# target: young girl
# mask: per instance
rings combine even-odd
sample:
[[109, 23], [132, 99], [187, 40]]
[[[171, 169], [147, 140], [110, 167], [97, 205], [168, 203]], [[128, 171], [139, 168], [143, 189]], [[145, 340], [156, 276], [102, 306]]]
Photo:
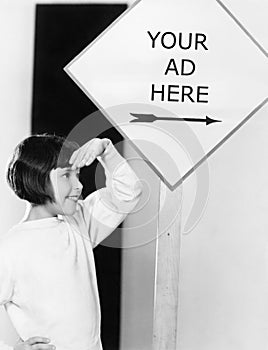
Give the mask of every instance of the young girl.
[[[25, 219], [0, 238], [0, 305], [4, 305], [15, 328], [22, 340], [13, 348], [3, 345], [1, 349], [27, 350], [36, 349], [79, 350], [102, 350], [100, 335], [100, 309], [94, 261], [92, 249], [110, 234], [136, 205], [141, 193], [140, 182], [124, 158], [122, 158], [108, 139], [92, 139], [80, 148], [60, 137], [49, 135], [36, 135], [26, 139], [17, 146], [7, 172], [7, 181], [18, 197], [31, 203]], [[79, 180], [79, 171], [81, 167], [91, 164], [96, 157], [103, 166], [106, 174], [106, 187], [91, 194], [83, 200], [80, 199], [82, 185]]]

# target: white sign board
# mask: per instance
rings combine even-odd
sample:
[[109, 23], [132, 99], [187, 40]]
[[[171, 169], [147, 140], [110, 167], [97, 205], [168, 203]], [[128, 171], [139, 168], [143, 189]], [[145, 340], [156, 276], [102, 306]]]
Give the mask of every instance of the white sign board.
[[[172, 190], [199, 164], [222, 144], [260, 109], [267, 103], [268, 89], [268, 55], [264, 48], [222, 2], [217, 0], [143, 0], [137, 2], [79, 55], [65, 68], [67, 72], [88, 96], [103, 110], [111, 106], [125, 106], [107, 110], [107, 116], [123, 135], [130, 139], [145, 159], [149, 160], [153, 168]], [[202, 151], [195, 152], [187, 143], [187, 138], [195, 135], [200, 144]], [[179, 166], [179, 172], [175, 172], [159, 149], [164, 149]], [[148, 146], [140, 139], [157, 142], [159, 148]]]

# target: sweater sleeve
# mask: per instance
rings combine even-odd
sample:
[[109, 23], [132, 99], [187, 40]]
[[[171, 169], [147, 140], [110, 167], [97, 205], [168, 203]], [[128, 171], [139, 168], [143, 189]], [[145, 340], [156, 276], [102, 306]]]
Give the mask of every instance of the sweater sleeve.
[[0, 350], [13, 350], [14, 348], [13, 347], [6, 344], [2, 341], [0, 339]]
[[4, 305], [12, 300], [13, 293], [14, 289], [14, 285], [12, 273], [12, 264], [11, 259], [8, 258], [8, 254], [4, 247], [0, 241], [0, 305]]
[[110, 141], [105, 151], [98, 159], [105, 171], [106, 179], [106, 187], [103, 188], [94, 192], [84, 199], [82, 204], [83, 208], [83, 213], [88, 229], [93, 248], [97, 245], [109, 235], [125, 218], [135, 207], [139, 200], [142, 191], [140, 181], [125, 159], [119, 154]]
[[[12, 275], [12, 267], [6, 256], [6, 252], [4, 251], [4, 247], [3, 247], [0, 242], [0, 305], [4, 305], [10, 301], [12, 300], [13, 291], [14, 287]], [[0, 350], [13, 350], [13, 347], [6, 344], [2, 341], [0, 339]]]

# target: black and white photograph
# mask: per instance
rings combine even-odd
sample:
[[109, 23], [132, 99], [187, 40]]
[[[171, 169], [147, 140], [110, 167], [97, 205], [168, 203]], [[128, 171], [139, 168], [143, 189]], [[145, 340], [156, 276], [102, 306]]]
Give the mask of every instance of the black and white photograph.
[[268, 4], [266, 0], [97, 0], [93, 1], [79, 0], [2, 0], [0, 13], [1, 33], [1, 97], [0, 184], [3, 191], [1, 198], [0, 267], [0, 350], [268, 350], [268, 233], [267, 229], [268, 195], [267, 175], [268, 169]]

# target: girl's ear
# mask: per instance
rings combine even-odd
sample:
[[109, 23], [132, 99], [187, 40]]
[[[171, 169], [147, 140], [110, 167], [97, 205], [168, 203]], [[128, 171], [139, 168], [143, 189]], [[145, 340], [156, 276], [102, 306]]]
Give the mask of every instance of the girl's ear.
[[54, 169], [52, 169], [49, 174], [49, 176], [47, 184], [47, 190], [48, 194], [52, 200], [51, 203], [55, 202], [55, 195], [57, 187], [57, 179], [58, 173], [57, 169], [60, 169], [58, 168]]

